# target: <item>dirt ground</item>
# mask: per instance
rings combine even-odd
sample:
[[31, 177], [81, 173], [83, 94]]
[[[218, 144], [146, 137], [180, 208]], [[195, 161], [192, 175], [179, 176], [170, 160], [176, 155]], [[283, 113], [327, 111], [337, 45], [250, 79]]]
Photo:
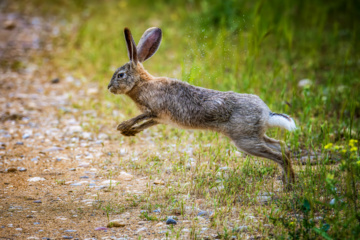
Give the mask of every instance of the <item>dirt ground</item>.
[[[90, 122], [92, 118], [97, 117], [95, 111], [82, 111], [72, 107], [81, 98], [95, 98], [99, 93], [96, 85], [89, 85], [69, 75], [64, 79], [58, 79], [41, 66], [31, 63], [31, 57], [40, 51], [40, 44], [51, 50], [51, 43], [46, 43], [51, 35], [57, 33], [40, 18], [36, 17], [25, 18], [17, 14], [1, 14], [0, 45], [1, 61], [7, 65], [1, 69], [0, 82], [0, 239], [137, 239], [139, 235], [151, 239], [164, 237], [167, 226], [161, 222], [144, 221], [139, 217], [141, 209], [134, 207], [130, 207], [115, 216], [113, 208], [111, 218], [107, 217], [105, 203], [121, 196], [142, 195], [153, 182], [146, 176], [123, 171], [117, 162], [108, 161], [115, 152], [121, 159], [128, 159], [130, 155], [134, 156], [134, 152], [141, 153], [146, 150], [142, 146], [150, 146], [146, 140], [133, 146], [123, 143], [119, 149], [119, 140], [110, 140], [112, 134], [117, 135], [114, 121], [108, 126], [104, 125], [98, 133], [94, 132]], [[111, 219], [121, 219], [125, 226], [117, 228], [105, 228]], [[16, 70], [11, 70], [17, 64], [22, 65]]]

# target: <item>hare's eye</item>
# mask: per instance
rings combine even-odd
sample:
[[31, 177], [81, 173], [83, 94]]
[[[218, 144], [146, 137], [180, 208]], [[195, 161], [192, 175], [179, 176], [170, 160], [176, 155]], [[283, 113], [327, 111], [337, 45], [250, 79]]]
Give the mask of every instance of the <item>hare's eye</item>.
[[119, 73], [118, 76], [118, 78], [123, 78], [125, 75], [125, 73]]

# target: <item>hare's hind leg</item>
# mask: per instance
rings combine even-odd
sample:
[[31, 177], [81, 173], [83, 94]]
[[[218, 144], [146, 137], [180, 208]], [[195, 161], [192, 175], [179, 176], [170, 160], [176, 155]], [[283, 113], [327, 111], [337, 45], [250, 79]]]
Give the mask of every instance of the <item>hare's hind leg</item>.
[[284, 169], [287, 168], [287, 171], [284, 170], [284, 172], [283, 180], [284, 182], [287, 176], [292, 184], [293, 183], [295, 182], [295, 176], [291, 161], [290, 152], [287, 148], [284, 142], [271, 138], [265, 135], [263, 137], [267, 146], [268, 146], [271, 148], [281, 152], [283, 157], [284, 163]]
[[250, 137], [252, 138], [237, 138], [231, 137], [237, 147], [242, 150], [249, 154], [260, 157], [266, 158], [272, 160], [280, 165], [284, 172], [283, 179], [284, 184], [288, 190], [291, 188], [291, 184], [294, 183], [294, 173], [291, 164], [290, 160], [287, 155], [282, 153], [281, 148], [280, 142], [274, 139], [266, 138], [255, 136]]

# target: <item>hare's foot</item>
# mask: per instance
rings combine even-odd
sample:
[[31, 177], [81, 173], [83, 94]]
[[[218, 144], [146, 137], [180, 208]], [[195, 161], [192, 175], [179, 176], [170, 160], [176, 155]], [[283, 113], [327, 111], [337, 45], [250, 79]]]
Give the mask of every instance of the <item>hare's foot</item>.
[[131, 126], [132, 128], [132, 125], [128, 122], [130, 121], [125, 121], [121, 123], [117, 126], [117, 130], [121, 132], [128, 130]]
[[132, 129], [129, 129], [121, 131], [121, 134], [125, 136], [134, 136], [138, 133], [140, 132], [140, 131], [134, 128], [130, 128]]

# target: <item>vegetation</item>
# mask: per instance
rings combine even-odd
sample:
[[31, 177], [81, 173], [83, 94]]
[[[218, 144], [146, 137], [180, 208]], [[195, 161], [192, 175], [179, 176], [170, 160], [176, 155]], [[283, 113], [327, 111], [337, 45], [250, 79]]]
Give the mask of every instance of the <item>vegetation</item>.
[[[269, 131], [269, 135], [285, 140], [291, 148], [297, 179], [294, 191], [287, 193], [282, 191], [276, 178], [279, 173], [277, 165], [269, 161], [252, 157], [241, 158], [229, 140], [216, 133], [175, 129], [171, 127], [159, 126], [151, 129], [153, 140], [164, 152], [143, 155], [143, 161], [136, 162], [123, 160], [120, 155], [110, 156], [111, 161], [154, 178], [163, 174], [165, 158], [173, 161], [167, 189], [149, 185], [147, 195], [136, 204], [150, 209], [157, 205], [161, 206], [162, 210], [183, 215], [186, 198], [204, 199], [213, 210], [212, 225], [223, 239], [238, 235], [241, 239], [243, 232], [235, 231], [239, 225], [252, 225], [248, 230], [251, 234], [280, 239], [358, 239], [360, 235], [360, 156], [359, 152], [360, 126], [360, 36], [360, 5], [356, 0], [342, 1], [305, 0], [299, 1], [208, 1], [180, 0], [140, 1], [38, 1], [37, 9], [66, 20], [59, 37], [54, 39], [57, 48], [46, 57], [59, 74], [70, 73], [78, 79], [98, 83], [103, 94], [96, 100], [85, 99], [78, 107], [96, 109], [101, 117], [94, 120], [94, 127], [111, 120], [114, 108], [124, 114], [117, 117], [117, 123], [138, 113], [130, 99], [112, 95], [105, 91], [114, 70], [128, 60], [123, 33], [124, 26], [129, 27], [137, 41], [147, 27], [157, 26], [163, 29], [163, 41], [158, 53], [143, 65], [155, 76], [175, 77], [199, 86], [225, 91], [258, 94], [273, 111], [287, 113], [295, 119], [298, 129], [293, 133], [286, 133], [276, 129]], [[135, 145], [141, 134], [135, 138], [113, 137], [120, 141]], [[259, 198], [268, 193], [273, 199], [265, 205], [259, 204]], [[141, 217], [155, 222], [160, 218], [144, 212]], [[190, 236], [196, 238], [200, 234], [195, 223]], [[177, 237], [179, 233], [174, 227], [169, 237]], [[107, 217], [113, 207], [106, 205]], [[258, 222], [252, 222], [250, 215], [258, 217]], [[188, 163], [194, 171], [187, 171]], [[191, 152], [182, 151], [190, 146]]]

